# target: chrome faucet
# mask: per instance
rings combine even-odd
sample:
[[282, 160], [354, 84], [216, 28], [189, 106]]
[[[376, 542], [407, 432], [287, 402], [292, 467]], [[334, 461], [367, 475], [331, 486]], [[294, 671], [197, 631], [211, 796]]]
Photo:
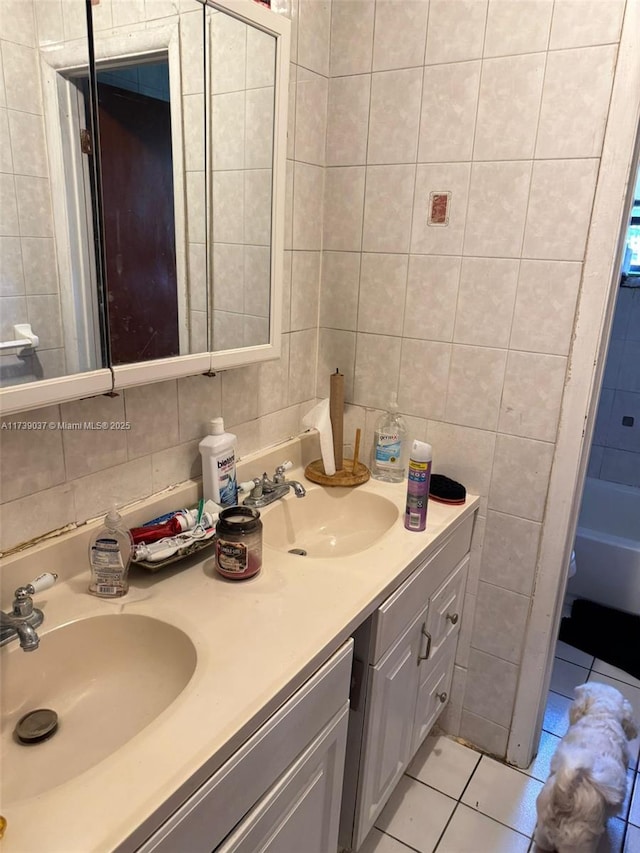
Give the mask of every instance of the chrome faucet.
[[297, 498], [303, 498], [306, 494], [306, 489], [299, 481], [286, 479], [285, 472], [294, 466], [288, 460], [276, 468], [273, 479], [269, 479], [266, 472], [259, 478], [253, 479], [253, 487], [247, 498], [242, 502], [246, 505], [256, 508], [264, 507], [283, 497], [292, 489]]
[[36, 593], [50, 588], [57, 579], [58, 575], [51, 572], [44, 572], [33, 581], [15, 590], [13, 605], [11, 614], [0, 610], [0, 646], [5, 645], [18, 637], [22, 650], [31, 652], [39, 647], [39, 638], [35, 629], [41, 625], [44, 619], [43, 611], [33, 607], [32, 596]]

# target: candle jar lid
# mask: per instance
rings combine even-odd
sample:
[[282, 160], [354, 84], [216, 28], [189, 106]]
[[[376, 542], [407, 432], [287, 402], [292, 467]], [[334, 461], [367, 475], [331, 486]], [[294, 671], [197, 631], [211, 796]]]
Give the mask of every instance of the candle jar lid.
[[215, 531], [219, 534], [240, 536], [258, 531], [261, 527], [260, 514], [258, 510], [249, 507], [241, 506], [234, 506], [223, 510], [219, 515]]

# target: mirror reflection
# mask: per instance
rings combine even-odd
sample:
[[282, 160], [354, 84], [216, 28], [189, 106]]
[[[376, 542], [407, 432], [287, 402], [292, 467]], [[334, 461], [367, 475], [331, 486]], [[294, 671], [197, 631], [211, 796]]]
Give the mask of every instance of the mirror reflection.
[[[0, 386], [4, 387], [75, 373], [103, 366], [96, 291], [75, 289], [80, 282], [95, 275], [92, 247], [88, 243], [70, 242], [72, 226], [66, 212], [67, 195], [89, 177], [80, 149], [79, 129], [87, 127], [84, 79], [88, 65], [87, 21], [84, 0], [64, 0], [52, 14], [52, 5], [44, 0], [24, 0], [0, 16], [0, 48], [3, 75], [0, 84], [0, 328]], [[88, 209], [77, 200], [75, 209], [86, 219]], [[27, 329], [32, 330], [34, 345], [29, 345]]]
[[106, 295], [111, 363], [115, 365], [177, 355], [188, 350], [188, 341], [180, 342], [180, 330], [187, 330], [185, 306], [188, 298], [183, 284], [177, 278], [170, 93], [168, 61], [149, 63], [136, 62], [96, 74], [102, 186]]
[[[102, 182], [102, 223], [106, 311], [111, 365], [115, 366], [208, 351], [206, 279], [204, 149], [204, 65], [202, 5], [196, 2], [184, 4], [178, 15], [174, 3], [146, 3], [146, 17], [132, 23], [127, 19], [102, 31], [97, 25], [94, 30], [100, 171]], [[99, 21], [100, 5], [92, 6], [93, 22]]]
[[211, 321], [213, 348], [217, 351], [268, 343], [272, 264], [271, 249], [272, 223], [276, 40], [273, 35], [208, 7], [207, 34], [209, 76], [209, 161], [211, 165], [210, 185], [209, 256], [212, 288]]
[[[0, 16], [0, 44], [3, 75], [0, 108], [0, 387], [195, 353], [227, 352], [225, 364], [249, 363], [251, 357], [233, 355], [272, 342], [274, 270], [274, 130], [276, 110], [276, 37], [269, 31], [271, 12], [265, 26], [247, 23], [222, 8], [196, 0], [151, 0], [134, 4], [79, 0], [59, 0], [55, 7], [47, 0], [26, 0], [12, 5], [16, 14]], [[89, 74], [90, 46], [94, 52], [99, 131], [93, 132]], [[100, 158], [102, 205], [91, 174]], [[102, 237], [104, 264], [94, 247]], [[91, 46], [88, 38], [87, 13], [94, 32]], [[102, 210], [104, 227], [95, 220], [97, 209]]]

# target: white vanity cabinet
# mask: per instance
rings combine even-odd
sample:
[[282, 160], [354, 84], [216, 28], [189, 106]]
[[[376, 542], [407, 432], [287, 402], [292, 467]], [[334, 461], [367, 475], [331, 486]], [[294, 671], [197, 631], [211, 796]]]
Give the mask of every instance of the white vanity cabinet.
[[474, 516], [468, 516], [452, 533], [435, 553], [416, 562], [416, 568], [403, 584], [379, 607], [355, 635], [355, 657], [362, 665], [362, 683], [352, 695], [340, 834], [340, 845], [347, 850], [358, 850], [410, 761], [448, 701], [460, 628]]
[[328, 853], [337, 849], [339, 821], [348, 719], [348, 707], [353, 641], [349, 640], [207, 781], [138, 849], [138, 853], [254, 853], [259, 850], [275, 853]]

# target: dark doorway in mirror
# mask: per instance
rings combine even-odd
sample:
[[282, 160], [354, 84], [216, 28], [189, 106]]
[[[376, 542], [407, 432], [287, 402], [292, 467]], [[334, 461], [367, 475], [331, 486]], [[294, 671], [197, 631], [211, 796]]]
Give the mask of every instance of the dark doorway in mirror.
[[[179, 355], [178, 311], [170, 105], [166, 86], [166, 100], [163, 95], [162, 79], [167, 70], [165, 62], [152, 65], [127, 67], [98, 75], [98, 107], [103, 198], [103, 210], [107, 303], [112, 365], [124, 364]], [[157, 89], [131, 82], [142, 78], [138, 73], [144, 69], [146, 79], [157, 80]]]

